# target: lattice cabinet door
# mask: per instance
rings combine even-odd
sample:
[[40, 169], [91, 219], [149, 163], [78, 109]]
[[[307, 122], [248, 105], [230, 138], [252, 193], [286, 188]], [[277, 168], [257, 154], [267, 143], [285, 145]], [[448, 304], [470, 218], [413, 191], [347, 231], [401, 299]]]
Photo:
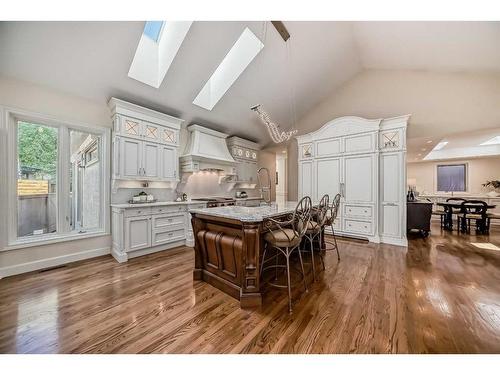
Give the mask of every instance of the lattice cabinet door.
[[141, 125], [140, 121], [129, 118], [124, 118], [123, 121], [123, 134], [128, 136], [139, 137], [141, 136]]
[[173, 130], [167, 128], [163, 128], [161, 134], [162, 132], [162, 137], [161, 141], [166, 143], [175, 144], [177, 143], [176, 134], [177, 133]]
[[148, 123], [144, 123], [144, 130], [143, 132], [144, 136], [147, 140], [159, 142], [161, 141], [161, 127], [158, 126], [153, 124]]

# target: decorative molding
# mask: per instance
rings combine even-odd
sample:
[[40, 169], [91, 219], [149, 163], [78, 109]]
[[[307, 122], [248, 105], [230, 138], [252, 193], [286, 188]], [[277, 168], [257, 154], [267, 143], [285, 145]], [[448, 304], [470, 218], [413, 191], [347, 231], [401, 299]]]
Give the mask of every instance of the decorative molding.
[[141, 119], [162, 125], [174, 128], [179, 130], [184, 120], [153, 110], [122, 100], [112, 97], [108, 102], [108, 106], [112, 114], [112, 118], [118, 114], [129, 116], [136, 118], [138, 113], [141, 114]]
[[332, 120], [325, 124], [319, 129], [313, 132], [304, 135], [298, 136], [296, 138], [299, 145], [305, 143], [311, 142], [315, 140], [339, 136], [344, 136], [373, 131], [377, 131], [380, 129], [380, 125], [383, 119], [369, 119], [353, 116], [345, 116]]

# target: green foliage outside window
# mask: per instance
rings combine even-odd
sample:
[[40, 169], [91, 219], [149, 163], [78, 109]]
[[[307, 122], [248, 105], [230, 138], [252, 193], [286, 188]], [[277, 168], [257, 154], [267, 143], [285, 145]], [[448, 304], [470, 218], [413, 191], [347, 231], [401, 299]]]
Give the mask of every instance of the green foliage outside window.
[[36, 176], [36, 178], [45, 178], [55, 179], [57, 159], [57, 129], [55, 128], [20, 121], [18, 124], [18, 160], [21, 173], [29, 173]]

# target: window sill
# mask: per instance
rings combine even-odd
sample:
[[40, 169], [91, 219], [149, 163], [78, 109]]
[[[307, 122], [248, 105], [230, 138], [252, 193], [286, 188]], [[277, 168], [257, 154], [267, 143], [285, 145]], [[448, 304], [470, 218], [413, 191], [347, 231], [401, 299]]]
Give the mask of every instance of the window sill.
[[40, 246], [48, 245], [56, 243], [78, 240], [110, 235], [110, 232], [100, 231], [92, 231], [94, 232], [80, 233], [58, 234], [59, 235], [49, 236], [38, 239], [33, 238], [27, 239], [17, 240], [10, 243], [0, 251], [7, 251], [26, 248]]

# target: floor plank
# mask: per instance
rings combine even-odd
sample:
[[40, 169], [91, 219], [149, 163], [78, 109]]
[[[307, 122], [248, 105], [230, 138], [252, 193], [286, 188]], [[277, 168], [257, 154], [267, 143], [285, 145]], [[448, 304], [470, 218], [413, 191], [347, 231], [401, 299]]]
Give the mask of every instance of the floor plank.
[[265, 288], [262, 309], [241, 310], [237, 301], [205, 283], [192, 281], [194, 258], [193, 249], [185, 247], [132, 259], [121, 265], [108, 256], [78, 262], [46, 272], [35, 272], [0, 280], [0, 353], [353, 353], [500, 353], [500, 252], [474, 247], [473, 242], [488, 242], [500, 247], [500, 231], [494, 228], [490, 235], [466, 235], [441, 231], [438, 226], [433, 226], [431, 237], [424, 239], [412, 234], [407, 248], [341, 240], [341, 262], [333, 252], [326, 255], [326, 269], [314, 284], [310, 279], [307, 294], [299, 283], [294, 291], [293, 314], [288, 313], [286, 291]]

